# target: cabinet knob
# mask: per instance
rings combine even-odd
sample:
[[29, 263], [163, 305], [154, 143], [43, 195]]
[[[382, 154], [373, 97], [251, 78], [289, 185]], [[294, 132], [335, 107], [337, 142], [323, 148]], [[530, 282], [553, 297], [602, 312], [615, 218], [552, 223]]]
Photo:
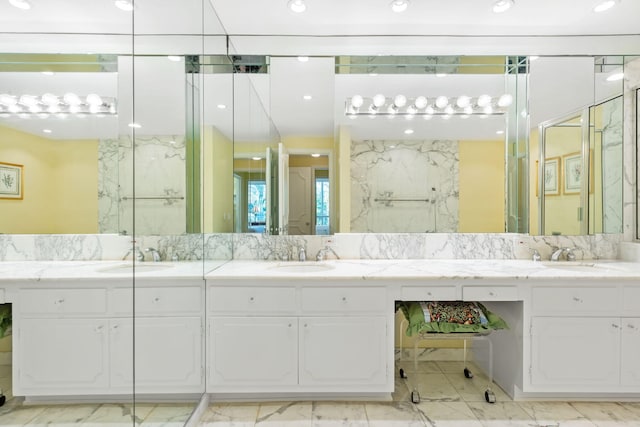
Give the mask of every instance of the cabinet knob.
[[617, 329], [621, 327], [619, 325], [614, 323], [614, 324], [611, 325], [612, 327]]
[[582, 299], [578, 297], [575, 297], [574, 295], [573, 299], [576, 303], [577, 302], [581, 303], [582, 301]]
[[432, 292], [428, 291], [427, 294], [428, 296], [432, 296]]
[[495, 293], [492, 291], [490, 291], [489, 294], [491, 296], [495, 296]]
[[62, 298], [61, 298], [57, 300], [56, 299], [55, 304], [63, 304], [65, 300]]
[[113, 330], [117, 330], [119, 327], [119, 325], [117, 324], [113, 325], [112, 328]]
[[637, 329], [637, 327], [632, 324], [628, 324], [627, 327], [627, 328], [632, 329]]
[[342, 299], [343, 302], [346, 302], [347, 301], [347, 297], [345, 296], [343, 296]]
[[250, 298], [249, 296], [249, 301], [252, 302], [256, 299], [252, 296]]
[[291, 328], [292, 326], [291, 322], [290, 324], [289, 322], [288, 327]]
[[160, 301], [160, 298], [159, 297], [155, 297], [153, 300], [154, 303], [156, 303]]
[[105, 325], [100, 325], [95, 328], [95, 332], [101, 332], [104, 326]]

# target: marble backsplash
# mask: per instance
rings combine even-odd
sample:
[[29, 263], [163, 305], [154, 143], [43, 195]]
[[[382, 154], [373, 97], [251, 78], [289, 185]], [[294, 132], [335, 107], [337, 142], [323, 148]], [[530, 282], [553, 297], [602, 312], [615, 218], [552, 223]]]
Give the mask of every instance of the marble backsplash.
[[[531, 259], [533, 249], [537, 250], [544, 259], [549, 259], [554, 247], [574, 247], [577, 259], [618, 259], [623, 236], [616, 234], [605, 234], [590, 236], [532, 236], [521, 234], [510, 234], [408, 233], [404, 234], [368, 233], [348, 233], [329, 236], [273, 236], [251, 233], [247, 234], [191, 234], [160, 236], [137, 236], [134, 243], [142, 250], [152, 247], [158, 250], [163, 260], [170, 260], [175, 256], [180, 260], [226, 260], [231, 259], [258, 260], [275, 260], [298, 259], [300, 248], [304, 248], [307, 260], [314, 260], [319, 250], [329, 244], [340, 259]], [[113, 234], [95, 235], [0, 235], [0, 261], [55, 260], [63, 261], [82, 260], [121, 260], [132, 247], [132, 237]], [[336, 258], [330, 252], [328, 258]], [[152, 259], [147, 253], [147, 260]]]

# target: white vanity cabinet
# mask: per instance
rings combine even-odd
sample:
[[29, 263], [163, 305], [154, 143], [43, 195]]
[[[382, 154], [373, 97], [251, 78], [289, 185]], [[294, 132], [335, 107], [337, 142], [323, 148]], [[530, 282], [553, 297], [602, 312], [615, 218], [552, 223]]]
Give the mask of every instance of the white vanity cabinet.
[[[14, 303], [14, 394], [20, 396], [62, 396], [130, 394], [133, 389], [134, 362], [135, 370], [136, 394], [199, 393], [204, 392], [203, 359], [204, 286], [202, 281], [183, 281], [137, 282], [135, 291], [128, 280], [59, 283], [49, 283], [44, 287], [24, 287], [19, 290], [17, 299]], [[135, 319], [134, 314], [134, 291], [135, 295]]]
[[389, 375], [388, 360], [393, 357], [389, 343], [389, 309], [387, 302], [387, 292], [385, 286], [314, 286], [297, 280], [289, 285], [244, 283], [240, 284], [214, 281], [208, 282], [208, 374], [207, 391], [216, 394], [291, 393], [354, 393], [365, 394], [388, 393], [393, 390], [393, 376]]
[[625, 307], [623, 296], [627, 290], [637, 293], [637, 288], [601, 285], [585, 286], [576, 285], [572, 286], [534, 286], [531, 291], [531, 302], [530, 335], [531, 339], [530, 378], [531, 391], [540, 392], [616, 393], [623, 392], [640, 392], [640, 369], [636, 366], [640, 356], [640, 310], [635, 307]]

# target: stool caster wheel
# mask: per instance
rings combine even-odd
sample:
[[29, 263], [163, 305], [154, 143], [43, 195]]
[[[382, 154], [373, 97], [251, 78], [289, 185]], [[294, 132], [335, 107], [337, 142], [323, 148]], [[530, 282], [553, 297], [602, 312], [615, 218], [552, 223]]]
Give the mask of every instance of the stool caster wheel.
[[421, 403], [420, 402], [420, 396], [418, 391], [416, 390], [415, 390], [411, 392], [411, 402], [415, 404]]
[[399, 374], [400, 378], [406, 379], [407, 378], [408, 378], [404, 370], [405, 369], [400, 368], [399, 370]]
[[472, 378], [473, 378], [473, 374], [468, 368], [464, 368], [464, 376], [469, 379]]
[[489, 403], [494, 403], [496, 402], [496, 398], [494, 393], [489, 389], [488, 388], [485, 392], [485, 400]]

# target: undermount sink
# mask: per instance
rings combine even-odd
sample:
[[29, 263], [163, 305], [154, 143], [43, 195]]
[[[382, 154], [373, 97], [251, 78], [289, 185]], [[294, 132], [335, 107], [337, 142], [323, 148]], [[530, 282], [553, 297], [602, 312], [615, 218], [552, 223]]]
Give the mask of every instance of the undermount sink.
[[321, 272], [329, 270], [334, 267], [320, 262], [302, 262], [290, 261], [292, 262], [282, 263], [271, 267], [271, 269], [279, 272], [290, 273], [314, 273]]
[[133, 274], [134, 270], [137, 273], [155, 272], [164, 270], [172, 267], [171, 264], [156, 263], [146, 264], [134, 264], [129, 263], [125, 264], [120, 264], [102, 268], [96, 271], [101, 273], [120, 274]]

